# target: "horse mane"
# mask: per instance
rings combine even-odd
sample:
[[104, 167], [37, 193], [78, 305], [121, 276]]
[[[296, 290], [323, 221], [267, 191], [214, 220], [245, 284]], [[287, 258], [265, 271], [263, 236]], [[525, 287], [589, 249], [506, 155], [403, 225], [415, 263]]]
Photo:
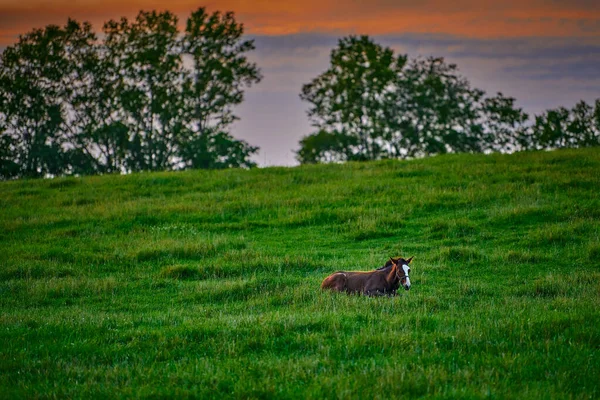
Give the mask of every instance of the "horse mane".
[[[392, 266], [392, 261], [388, 259], [385, 264], [385, 265], [376, 269], [377, 270], [383, 270], [391, 266]], [[396, 258], [399, 259], [400, 259], [400, 257]]]

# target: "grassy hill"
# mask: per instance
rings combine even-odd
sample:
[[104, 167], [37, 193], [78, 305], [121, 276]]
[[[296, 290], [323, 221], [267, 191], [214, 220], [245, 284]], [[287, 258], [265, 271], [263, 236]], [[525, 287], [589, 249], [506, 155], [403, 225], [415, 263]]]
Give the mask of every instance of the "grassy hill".
[[[501, 155], [448, 155], [421, 160], [207, 172], [198, 171], [9, 182], [0, 183], [0, 397], [99, 397], [386, 398], [423, 396], [445, 398], [599, 398], [600, 394], [600, 155], [599, 149]], [[320, 292], [322, 278], [335, 270], [372, 269], [396, 255], [413, 256], [411, 290], [393, 298], [372, 298]]]

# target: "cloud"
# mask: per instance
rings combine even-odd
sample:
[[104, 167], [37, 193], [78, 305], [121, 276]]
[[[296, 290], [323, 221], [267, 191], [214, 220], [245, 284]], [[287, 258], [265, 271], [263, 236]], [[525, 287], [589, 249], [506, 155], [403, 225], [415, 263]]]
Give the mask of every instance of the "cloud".
[[381, 43], [389, 46], [400, 45], [412, 51], [420, 49], [442, 49], [456, 57], [472, 57], [496, 59], [501, 59], [517, 57], [523, 59], [551, 59], [578, 56], [589, 54], [600, 54], [600, 42], [594, 38], [577, 37], [573, 38], [567, 38], [551, 37], [547, 38], [533, 37], [490, 39], [467, 38], [450, 35], [416, 34], [405, 34], [403, 35], [387, 35], [375, 36]]
[[[534, 0], [525, 2], [514, 0], [497, 1], [493, 0], [425, 0], [417, 2], [410, 0], [374, 0], [368, 1], [324, 0], [283, 1], [211, 0], [205, 3], [209, 11], [234, 11], [239, 21], [244, 23], [248, 33], [259, 35], [280, 35], [309, 32], [342, 34], [355, 33], [379, 34], [428, 33], [448, 34], [473, 38], [528, 37], [598, 37], [600, 33], [600, 2], [583, 0], [568, 1]], [[0, 39], [14, 38], [16, 33], [24, 33], [35, 27], [41, 27], [50, 23], [61, 24], [69, 17], [90, 21], [98, 27], [109, 18], [132, 17], [141, 9], [171, 10], [183, 19], [200, 5], [194, 0], [172, 0], [166, 4], [157, 0], [83, 0], [76, 2], [64, 0], [4, 0], [0, 5]]]
[[[474, 39], [445, 35], [423, 34], [404, 34], [374, 36], [373, 40], [383, 45], [391, 47], [399, 53], [406, 53], [412, 56], [442, 56], [457, 61], [460, 67], [460, 60], [468, 62], [490, 60], [488, 67], [492, 66], [509, 74], [520, 73], [514, 78], [551, 79], [569, 78], [592, 79], [600, 78], [600, 42], [587, 38], [519, 38], [497, 39]], [[269, 72], [288, 72], [295, 74], [308, 70], [322, 69], [327, 67], [327, 63], [323, 60], [337, 44], [339, 36], [327, 34], [293, 34], [278, 36], [253, 36], [257, 47], [254, 59]]]
[[596, 89], [600, 97], [600, 85], [597, 84], [600, 82], [600, 57], [596, 55], [596, 60], [593, 61], [584, 59], [574, 60], [558, 61], [548, 64], [530, 63], [526, 63], [516, 66], [506, 67], [505, 71], [521, 79], [541, 81], [549, 81], [570, 79], [584, 83], [589, 87]]
[[343, 36], [329, 33], [298, 33], [273, 36], [267, 35], [248, 35], [249, 39], [254, 39], [257, 47], [257, 51], [267, 54], [294, 51], [311, 49], [317, 47], [325, 47], [332, 48], [336, 46], [339, 38]]

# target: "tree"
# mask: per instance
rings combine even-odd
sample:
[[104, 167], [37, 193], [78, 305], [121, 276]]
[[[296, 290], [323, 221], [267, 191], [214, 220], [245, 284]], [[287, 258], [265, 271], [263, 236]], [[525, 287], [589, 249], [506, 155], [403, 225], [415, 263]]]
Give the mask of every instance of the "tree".
[[595, 108], [583, 101], [578, 102], [571, 111], [571, 117], [568, 129], [575, 140], [577, 147], [587, 147], [600, 145], [600, 130], [598, 126], [600, 114], [600, 99], [597, 99]]
[[20, 167], [14, 158], [14, 154], [16, 153], [16, 142], [14, 138], [8, 135], [0, 134], [0, 178], [8, 179], [11, 178], [18, 177], [20, 172]]
[[541, 149], [571, 148], [595, 146], [600, 145], [600, 99], [596, 100], [595, 109], [584, 101], [580, 101], [570, 110], [564, 107], [560, 107], [556, 109], [551, 109], [535, 117], [535, 123], [532, 127], [532, 137], [536, 148]]
[[[129, 122], [122, 125], [109, 124], [107, 131], [116, 136], [114, 144], [128, 132], [131, 136], [128, 151], [128, 168], [132, 170], [156, 170], [178, 168], [204, 168], [251, 167], [256, 165], [248, 158], [259, 149], [232, 137], [227, 131], [235, 118], [232, 108], [243, 101], [244, 88], [260, 81], [261, 77], [257, 66], [247, 60], [245, 53], [254, 49], [253, 41], [242, 40], [243, 26], [235, 21], [233, 13], [222, 14], [217, 11], [209, 15], [203, 7], [189, 16], [183, 36], [177, 32], [177, 19], [173, 13], [140, 12], [133, 23], [123, 18], [119, 22], [109, 21], [104, 28], [106, 36], [104, 47], [111, 60], [106, 66], [113, 78], [120, 75], [119, 92], [120, 103]], [[186, 67], [184, 58], [189, 61]]]
[[300, 141], [301, 148], [297, 153], [297, 159], [303, 164], [319, 163], [336, 162], [351, 161], [356, 159], [352, 149], [357, 147], [358, 143], [355, 137], [348, 136], [340, 133], [331, 133], [324, 131], [319, 132], [305, 137]]
[[600, 98], [595, 101], [594, 120], [594, 127], [597, 134], [600, 134]]
[[556, 109], [547, 111], [541, 115], [537, 115], [535, 118], [535, 124], [533, 128], [535, 142], [537, 148], [555, 148], [568, 147], [570, 140], [567, 128], [569, 116], [569, 110], [563, 107]]
[[467, 79], [458, 74], [457, 65], [446, 63], [443, 58], [430, 58], [424, 59], [418, 58], [409, 63], [397, 77], [395, 85], [394, 114], [398, 120], [395, 124], [398, 128], [393, 130], [391, 141], [395, 150], [394, 156], [412, 157], [452, 152], [478, 152], [482, 150], [481, 129], [477, 123], [477, 108], [484, 94], [482, 90], [471, 88]]
[[250, 167], [256, 165], [248, 158], [259, 149], [237, 140], [227, 133], [228, 128], [237, 118], [233, 113], [233, 107], [244, 100], [244, 88], [259, 82], [262, 78], [256, 64], [249, 62], [245, 54], [255, 48], [253, 40], [243, 40], [243, 25], [236, 22], [232, 12], [223, 14], [216, 12], [208, 14], [204, 8], [200, 8], [188, 18], [181, 44], [182, 52], [191, 59], [192, 66], [185, 74], [183, 84], [184, 91], [183, 106], [185, 113], [185, 128], [186, 134], [179, 137], [178, 146], [181, 163], [184, 167], [199, 168]]
[[257, 147], [250, 146], [247, 142], [235, 139], [230, 135], [225, 132], [210, 132], [210, 134], [205, 133], [196, 137], [181, 148], [181, 154], [187, 166], [191, 168], [206, 169], [240, 168], [249, 168], [254, 167], [257, 165], [249, 159], [249, 155], [256, 153]]
[[457, 65], [445, 63], [443, 58], [419, 58], [409, 61], [405, 55], [395, 55], [391, 49], [382, 47], [365, 36], [359, 38], [351, 36], [340, 40], [337, 48], [332, 51], [330, 68], [302, 88], [301, 99], [311, 103], [307, 114], [317, 132], [302, 139], [297, 158], [302, 162], [315, 162], [389, 158], [406, 158], [453, 152], [509, 151], [510, 146], [516, 147], [523, 124], [528, 116], [515, 107], [514, 100], [499, 94], [495, 97], [486, 99], [482, 90], [472, 87], [466, 78], [459, 74]]
[[96, 35], [92, 32], [90, 24], [71, 21], [73, 39], [69, 45], [67, 81], [63, 85], [64, 92], [63, 101], [68, 121], [65, 132], [69, 143], [67, 154], [72, 173], [82, 174], [105, 173], [117, 173], [126, 171], [129, 142], [129, 130], [126, 113], [121, 105], [120, 98], [123, 87], [123, 75], [119, 67], [119, 55], [102, 43], [98, 42]]
[[103, 28], [103, 39], [99, 41], [90, 24], [69, 19], [65, 27], [51, 26], [30, 32], [4, 51], [0, 60], [0, 178], [35, 177], [65, 174], [118, 173], [134, 171], [200, 168], [251, 167], [255, 165], [249, 158], [259, 149], [231, 136], [228, 130], [236, 118], [232, 108], [243, 101], [244, 89], [261, 80], [259, 68], [244, 55], [255, 48], [253, 42], [243, 39], [243, 26], [235, 21], [233, 13], [208, 13], [201, 7], [189, 17], [184, 34], [177, 30], [177, 16], [169, 12], [140, 12], [134, 20], [108, 21]]
[[[40, 177], [50, 174], [54, 175], [61, 174], [65, 169], [63, 148], [63, 138], [60, 133], [64, 121], [60, 96], [60, 87], [58, 83], [62, 79], [64, 67], [63, 50], [66, 30], [54, 25], [50, 25], [43, 29], [37, 29], [20, 37], [18, 43], [4, 50], [0, 59], [0, 112], [2, 116], [0, 120], [1, 143], [3, 160], [1, 173], [3, 177]], [[12, 153], [9, 158], [5, 153]]]
[[184, 134], [183, 125], [183, 93], [182, 86], [183, 64], [177, 29], [178, 17], [167, 11], [159, 13], [155, 11], [147, 12], [141, 11], [132, 23], [123, 17], [119, 22], [112, 20], [106, 23], [104, 27], [106, 38], [104, 43], [105, 51], [114, 57], [113, 62], [122, 78], [119, 84], [119, 95], [120, 104], [127, 117], [124, 124], [128, 127], [131, 142], [127, 164], [128, 169], [135, 171], [146, 170], [163, 170], [172, 168], [175, 164], [176, 146], [179, 135]]
[[499, 92], [496, 96], [485, 98], [481, 106], [480, 125], [482, 130], [481, 134], [484, 151], [495, 152], [511, 152], [530, 148], [531, 144], [527, 123], [529, 116], [523, 112], [522, 108], [517, 108], [515, 99], [511, 97], [507, 97]]
[[[403, 56], [396, 57], [391, 49], [380, 46], [366, 36], [357, 37], [351, 36], [339, 41], [338, 47], [331, 52], [331, 67], [311, 82], [303, 86], [300, 98], [311, 103], [308, 114], [313, 126], [318, 130], [318, 138], [306, 138], [302, 141], [306, 144], [327, 143], [329, 149], [324, 151], [330, 153], [330, 158], [375, 159], [385, 156], [385, 137], [390, 134], [390, 123], [393, 119], [393, 99], [396, 77], [401, 73], [407, 58]], [[341, 151], [333, 151], [330, 138], [340, 138], [348, 148]], [[300, 150], [307, 156], [307, 150]]]

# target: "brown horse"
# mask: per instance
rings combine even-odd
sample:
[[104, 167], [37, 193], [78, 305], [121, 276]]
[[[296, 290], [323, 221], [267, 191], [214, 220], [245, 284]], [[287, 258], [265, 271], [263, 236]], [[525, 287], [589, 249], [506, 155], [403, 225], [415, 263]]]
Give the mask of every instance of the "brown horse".
[[348, 293], [356, 293], [370, 296], [395, 295], [398, 288], [402, 285], [408, 291], [411, 285], [409, 275], [410, 269], [409, 265], [414, 257], [412, 257], [406, 260], [402, 258], [395, 259], [391, 258], [383, 267], [373, 271], [338, 271], [325, 278], [321, 286], [322, 289], [329, 289], [337, 291], [344, 291]]

